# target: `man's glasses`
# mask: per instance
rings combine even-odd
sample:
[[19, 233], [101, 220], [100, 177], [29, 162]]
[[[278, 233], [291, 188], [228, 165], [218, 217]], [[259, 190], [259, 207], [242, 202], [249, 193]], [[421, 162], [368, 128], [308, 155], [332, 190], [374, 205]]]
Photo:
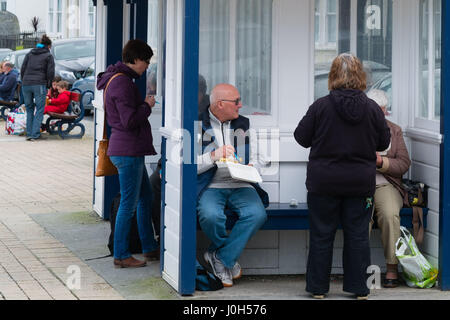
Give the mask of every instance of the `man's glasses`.
[[240, 101], [241, 103], [241, 97], [238, 98], [234, 100], [230, 100], [222, 99], [219, 101], [223, 101], [234, 102], [236, 106], [239, 105]]

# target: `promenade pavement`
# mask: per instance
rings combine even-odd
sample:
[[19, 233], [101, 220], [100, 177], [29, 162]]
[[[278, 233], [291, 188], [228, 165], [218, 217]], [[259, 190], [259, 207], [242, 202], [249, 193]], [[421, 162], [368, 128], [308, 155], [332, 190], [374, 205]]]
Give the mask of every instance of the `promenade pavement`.
[[[245, 276], [236, 282], [235, 286], [214, 292], [196, 292], [193, 296], [181, 297], [161, 278], [159, 262], [151, 262], [145, 268], [133, 269], [114, 269], [106, 244], [110, 230], [108, 221], [104, 221], [92, 211], [93, 183], [92, 171], [93, 163], [93, 121], [91, 116], [82, 121], [88, 126], [84, 139], [65, 140], [45, 134], [46, 140], [32, 142], [26, 141], [24, 137], [6, 136], [3, 129], [4, 121], [0, 121], [0, 300], [82, 300], [105, 299], [119, 300], [124, 299], [181, 299], [192, 300], [215, 299], [225, 300], [258, 299], [276, 300], [281, 299], [310, 299], [305, 290], [305, 276]], [[396, 289], [372, 291], [371, 300], [401, 300], [422, 299], [427, 300], [450, 299], [450, 293], [436, 289], [420, 290], [402, 286]], [[329, 299], [353, 299], [342, 291], [342, 277], [333, 277]]]
[[[124, 298], [90, 267], [41, 226], [32, 219], [33, 215], [46, 213], [54, 215], [64, 212], [92, 211], [92, 177], [93, 156], [92, 137], [87, 137], [81, 140], [68, 140], [64, 141], [57, 137], [50, 137], [46, 140], [31, 142], [17, 136], [4, 136], [4, 121], [0, 120], [0, 166], [2, 170], [0, 177], [0, 299], [15, 300], [29, 299], [31, 300], [122, 299]], [[83, 275], [80, 280], [76, 277], [79, 272]]]

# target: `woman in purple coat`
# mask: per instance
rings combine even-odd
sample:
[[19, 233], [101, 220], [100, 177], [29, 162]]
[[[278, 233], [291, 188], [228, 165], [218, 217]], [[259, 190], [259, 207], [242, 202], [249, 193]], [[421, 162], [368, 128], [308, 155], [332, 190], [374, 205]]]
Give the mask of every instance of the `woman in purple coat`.
[[133, 258], [129, 250], [129, 236], [131, 225], [131, 220], [135, 211], [137, 215], [138, 229], [144, 256], [146, 260], [153, 260], [159, 257], [158, 243], [155, 239], [151, 219], [151, 204], [152, 196], [150, 183], [144, 160], [146, 155], [155, 155], [156, 151], [153, 146], [151, 128], [148, 119], [155, 104], [154, 96], [148, 96], [143, 100], [133, 80], [139, 78], [146, 70], [153, 55], [152, 49], [144, 42], [140, 40], [130, 40], [125, 46], [122, 53], [122, 60], [113, 65], [109, 66], [105, 72], [99, 74], [97, 78], [97, 88], [102, 91], [107, 87], [104, 104], [107, 122], [111, 129], [108, 153], [112, 162], [118, 168], [121, 199], [116, 219], [114, 239], [114, 266], [123, 268], [146, 266], [146, 262]]

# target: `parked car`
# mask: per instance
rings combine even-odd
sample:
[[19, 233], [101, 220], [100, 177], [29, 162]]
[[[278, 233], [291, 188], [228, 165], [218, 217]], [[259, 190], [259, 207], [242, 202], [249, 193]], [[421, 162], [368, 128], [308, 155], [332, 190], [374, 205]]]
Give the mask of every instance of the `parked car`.
[[4, 60], [6, 56], [8, 56], [9, 53], [13, 51], [12, 50], [8, 48], [0, 48], [0, 61], [3, 61]]
[[[370, 61], [363, 61], [363, 67], [366, 72], [367, 76], [367, 87], [370, 88], [381, 79], [387, 75], [391, 73], [390, 68], [382, 64], [376, 62]], [[331, 64], [325, 64], [316, 66], [315, 75], [315, 96], [314, 101], [321, 97], [325, 96], [329, 94], [328, 87], [328, 77], [331, 66]]]
[[4, 61], [9, 61], [13, 63], [14, 64], [14, 68], [18, 70], [20, 75], [20, 69], [23, 63], [24, 59], [26, 55], [31, 49], [32, 48], [26, 48], [28, 49], [19, 50], [10, 52], [4, 59]]
[[[89, 90], [95, 94], [95, 60], [85, 71], [82, 75], [81, 79], [75, 81], [72, 86], [72, 90], [82, 93]], [[92, 101], [95, 95], [91, 94], [86, 94], [83, 98], [83, 104], [85, 108], [85, 114], [87, 115], [93, 110], [93, 106]]]
[[[367, 92], [373, 89], [378, 89], [386, 92], [389, 102], [387, 108], [388, 112], [392, 112], [392, 73], [390, 72], [384, 76], [379, 79], [372, 85], [367, 87]], [[425, 93], [428, 92], [428, 71], [423, 71], [423, 78], [421, 92]], [[441, 84], [441, 68], [435, 70], [434, 74], [435, 80], [435, 87], [440, 88]], [[420, 110], [427, 110], [428, 101], [425, 100], [427, 99], [421, 94], [420, 105]], [[439, 94], [436, 94], [435, 101], [437, 106], [441, 106], [440, 105], [441, 98]], [[441, 110], [436, 110], [436, 116], [438, 116]], [[437, 93], [440, 91], [435, 91]]]
[[95, 59], [95, 39], [91, 37], [84, 38], [73, 38], [53, 41], [51, 49], [51, 52], [55, 60], [55, 75], [59, 75], [65, 81], [69, 82], [70, 86], [77, 80], [82, 78], [88, 67], [92, 64]]

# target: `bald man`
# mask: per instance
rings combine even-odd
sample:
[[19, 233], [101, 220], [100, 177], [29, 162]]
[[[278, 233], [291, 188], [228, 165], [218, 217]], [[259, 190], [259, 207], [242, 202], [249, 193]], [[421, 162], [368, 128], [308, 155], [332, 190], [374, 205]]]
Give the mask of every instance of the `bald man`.
[[[249, 119], [238, 114], [242, 105], [239, 91], [234, 86], [227, 84], [219, 84], [211, 91], [209, 108], [199, 115], [199, 119], [202, 123], [202, 135], [201, 146], [202, 154], [198, 158], [197, 166], [198, 170], [198, 199], [197, 209], [200, 226], [211, 242], [211, 246], [204, 255], [205, 260], [210, 266], [215, 275], [220, 278], [225, 287], [233, 286], [233, 281], [241, 277], [242, 273], [238, 260], [248, 241], [267, 219], [265, 208], [268, 204], [268, 195], [258, 185], [236, 180], [232, 178], [226, 168], [218, 168], [215, 163], [222, 158], [242, 158], [242, 164], [258, 166], [256, 147], [256, 137], [250, 133]], [[225, 209], [230, 209], [238, 218], [230, 233], [227, 234]]]

